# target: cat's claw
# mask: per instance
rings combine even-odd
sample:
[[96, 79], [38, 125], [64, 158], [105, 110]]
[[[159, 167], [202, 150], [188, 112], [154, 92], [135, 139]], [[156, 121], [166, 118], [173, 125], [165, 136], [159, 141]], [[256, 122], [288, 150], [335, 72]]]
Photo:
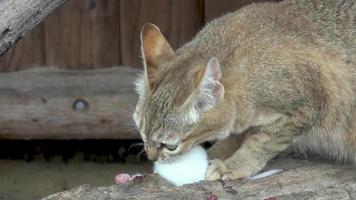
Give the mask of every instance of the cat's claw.
[[205, 175], [205, 180], [212, 181], [218, 180], [222, 179], [223, 174], [228, 171], [227, 167], [226, 166], [223, 161], [222, 161], [218, 159], [214, 159], [209, 161], [209, 165]]
[[248, 171], [242, 170], [229, 169], [223, 161], [216, 159], [209, 161], [209, 165], [205, 176], [205, 180], [209, 181], [222, 180], [232, 180], [249, 176], [250, 175]]
[[231, 170], [227, 171], [222, 177], [222, 180], [232, 180], [241, 178], [245, 178], [245, 177], [249, 176], [249, 173], [247, 173], [241, 170], [238, 171]]

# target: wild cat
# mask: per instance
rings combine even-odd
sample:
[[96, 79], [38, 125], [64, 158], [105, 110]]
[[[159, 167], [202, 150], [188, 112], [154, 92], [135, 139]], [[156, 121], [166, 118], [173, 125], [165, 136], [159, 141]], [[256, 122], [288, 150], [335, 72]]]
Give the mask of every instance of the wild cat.
[[[184, 153], [205, 141], [218, 140], [212, 149], [216, 150], [227, 149], [229, 153], [222, 153], [214, 159], [210, 157], [209, 165], [205, 175], [205, 180], [232, 179], [247, 177], [260, 171], [270, 159], [291, 146], [305, 152], [319, 153], [338, 160], [356, 162], [356, 20], [356, 4], [354, 0], [288, 0], [278, 3], [263, 3], [253, 4], [232, 13], [227, 14], [209, 23], [190, 41], [174, 52], [158, 28], [152, 24], [146, 24], [141, 30], [141, 45], [144, 68], [144, 72], [137, 82], [139, 98], [134, 114], [134, 119], [139, 129], [149, 159], [164, 161]], [[230, 144], [234, 136], [246, 135], [240, 147]]]

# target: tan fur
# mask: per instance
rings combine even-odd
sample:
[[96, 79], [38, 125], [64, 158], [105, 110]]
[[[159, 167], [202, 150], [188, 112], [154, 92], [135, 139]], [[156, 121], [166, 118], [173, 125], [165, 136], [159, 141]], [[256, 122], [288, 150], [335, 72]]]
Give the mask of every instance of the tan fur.
[[[356, 162], [356, 3], [352, 0], [339, 1], [329, 0], [289, 0], [278, 3], [266, 3], [254, 4], [219, 18], [206, 25], [194, 39], [164, 59], [160, 56], [152, 56], [150, 52], [170, 52], [170, 46], [162, 43], [158, 45], [141, 43], [145, 69], [145, 74], [139, 82], [140, 97], [135, 111], [134, 118], [140, 130], [149, 158], [153, 160], [167, 158], [181, 153], [202, 142], [217, 139], [222, 140], [231, 135], [238, 135], [249, 132], [241, 147], [225, 160], [212, 159], [206, 175], [206, 180], [231, 179], [249, 176], [261, 170], [269, 160], [282, 151], [293, 145], [301, 151], [322, 154], [338, 160]], [[142, 33], [142, 41], [166, 41], [158, 28], [152, 25], [146, 25], [156, 34], [146, 34], [144, 27]], [[147, 64], [147, 58], [155, 65]]]

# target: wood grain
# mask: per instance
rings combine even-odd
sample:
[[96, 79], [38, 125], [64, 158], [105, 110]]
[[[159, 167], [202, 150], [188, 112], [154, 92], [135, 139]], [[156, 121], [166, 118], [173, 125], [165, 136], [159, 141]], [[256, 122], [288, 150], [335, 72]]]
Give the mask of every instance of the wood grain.
[[47, 18], [44, 22], [40, 24], [11, 50], [4, 56], [0, 58], [0, 69], [3, 71], [11, 71], [42, 66], [52, 66], [60, 68], [75, 69], [89, 69], [116, 66], [120, 64], [119, 35], [120, 35], [119, 24], [119, 2], [116, 0], [71, 0], [66, 3]]
[[[273, 0], [218, 0], [220, 1], [212, 0], [204, 0], [204, 22], [206, 23], [212, 20], [213, 19], [218, 17], [229, 12], [234, 11], [246, 5], [253, 3], [271, 1]], [[277, 1], [281, 1], [279, 0], [274, 0]]]
[[148, 22], [156, 24], [161, 30], [173, 47], [175, 49], [191, 39], [201, 27], [203, 20], [203, 9], [202, 0], [181, 0], [177, 1], [173, 0], [152, 0], [148, 1], [136, 0], [120, 0], [120, 26], [121, 34], [120, 36], [121, 40], [120, 44], [121, 54], [121, 60], [123, 65], [136, 66], [141, 66], [139, 34], [143, 25]]
[[[164, 35], [175, 49], [187, 42], [200, 30], [203, 24], [229, 11], [233, 11], [253, 2], [260, 2], [269, 0], [181, 0], [177, 1], [171, 0], [152, 0], [148, 1], [136, 0], [71, 0], [59, 8], [42, 23], [29, 33], [13, 48], [4, 56], [0, 57], [0, 71], [11, 71], [42, 66], [49, 66], [70, 69], [94, 69], [121, 65], [141, 67], [139, 35], [142, 25], [148, 21], [159, 26]], [[16, 0], [7, 0], [2, 2], [10, 2]]]
[[45, 54], [46, 54], [44, 46], [45, 45], [44, 34], [44, 28], [43, 23], [41, 23], [35, 27], [35, 28], [25, 35], [26, 36], [13, 46], [4, 56], [0, 57], [0, 71], [12, 71], [30, 68], [34, 66], [42, 66], [46, 65], [45, 58]]
[[[0, 5], [0, 55], [2, 55], [29, 31], [35, 27], [39, 23], [43, 20], [52, 12], [66, 0], [30, 0], [26, 1], [18, 0], [1, 0]], [[41, 50], [35, 50], [33, 59], [26, 57], [24, 60], [32, 59], [41, 61], [42, 55]], [[33, 37], [35, 38], [39, 37], [42, 38], [41, 33], [42, 32], [38, 31], [33, 33]], [[30, 47], [35, 48], [31, 44]]]
[[105, 199], [109, 200], [124, 199], [149, 200], [153, 199], [158, 200], [167, 200], [182, 199], [189, 200], [204, 199], [211, 200], [216, 199], [223, 200], [221, 199], [256, 200], [304, 200], [308, 199], [339, 200], [347, 200], [356, 199], [356, 175], [354, 166], [350, 165], [333, 164], [318, 160], [297, 160], [284, 157], [272, 160], [267, 168], [274, 168], [285, 169], [282, 173], [268, 177], [255, 180], [250, 180], [242, 179], [230, 181], [221, 181], [200, 182], [177, 187], [170, 184], [166, 181], [156, 175], [151, 174], [134, 180], [126, 184], [100, 187], [85, 185], [45, 197], [41, 200], [83, 199], [90, 200]]
[[0, 138], [11, 139], [116, 139], [133, 139], [138, 137], [131, 114], [135, 106], [137, 97], [133, 89], [133, 82], [138, 71], [131, 68], [120, 67], [97, 70], [82, 70], [78, 71], [74, 70], [48, 69], [35, 69], [16, 72], [4, 73], [0, 73]]

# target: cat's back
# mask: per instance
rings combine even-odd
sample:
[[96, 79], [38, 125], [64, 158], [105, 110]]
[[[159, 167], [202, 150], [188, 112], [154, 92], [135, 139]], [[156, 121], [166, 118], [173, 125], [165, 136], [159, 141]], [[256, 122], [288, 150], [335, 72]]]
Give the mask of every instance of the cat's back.
[[[356, 0], [344, 0], [340, 1], [330, 0], [292, 0], [293, 6], [305, 14], [305, 18], [313, 24], [317, 24], [320, 28], [316, 32], [319, 38], [325, 41], [325, 43], [340, 54], [350, 73], [350, 84], [355, 94], [356, 94]], [[356, 101], [354, 105], [356, 106]]]
[[340, 1], [330, 0], [294, 0], [290, 2], [297, 8], [297, 9], [306, 14], [305, 17], [306, 19], [319, 25], [321, 28], [320, 32], [317, 33], [326, 40], [334, 45], [340, 51], [344, 54], [344, 58], [346, 62], [353, 62], [354, 66], [356, 63], [356, 0], [344, 0]]
[[261, 48], [259, 44], [277, 43], [281, 41], [297, 39], [303, 37], [312, 41], [314, 40], [323, 41], [325, 45], [331, 46], [344, 54], [345, 61], [356, 63], [356, 0], [350, 0], [336, 1], [334, 0], [287, 0], [280, 2], [271, 2], [250, 4], [234, 12], [228, 13], [208, 23], [197, 35], [193, 41], [187, 44], [177, 52], [183, 52], [190, 49], [197, 53], [208, 55], [215, 55], [234, 52], [243, 49], [244, 46], [251, 46], [250, 50]]
[[[349, 76], [343, 80], [349, 82], [344, 84], [354, 85], [352, 90], [356, 93], [356, 0], [350, 0], [336, 1], [332, 0], [287, 0], [280, 2], [275, 2], [257, 3], [246, 6], [234, 12], [226, 14], [208, 23], [196, 36], [193, 40], [185, 45], [176, 52], [179, 54], [184, 54], [193, 60], [197, 59], [207, 60], [212, 56], [218, 56], [226, 86], [227, 85], [238, 85], [237, 81], [241, 80], [241, 77], [254, 76], [263, 76], [260, 67], [263, 66], [263, 70], [267, 70], [267, 65], [274, 67], [276, 60], [284, 60], [286, 65], [293, 65], [294, 59], [298, 57], [302, 59], [305, 55], [313, 57], [314, 61], [323, 66], [322, 62], [327, 62], [324, 58], [332, 59], [331, 53], [338, 54], [338, 56], [345, 64], [341, 70], [334, 68], [342, 76]], [[286, 58], [285, 53], [290, 53]], [[354, 74], [351, 78], [348, 74]], [[323, 70], [328, 74], [327, 70]]]

